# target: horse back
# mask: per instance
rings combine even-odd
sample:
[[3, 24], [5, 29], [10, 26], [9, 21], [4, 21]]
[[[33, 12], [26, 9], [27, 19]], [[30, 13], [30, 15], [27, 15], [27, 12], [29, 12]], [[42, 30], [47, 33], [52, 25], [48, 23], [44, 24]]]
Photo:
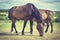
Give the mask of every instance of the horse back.
[[31, 7], [30, 9], [25, 6], [14, 6], [16, 7], [12, 7], [9, 11], [9, 14], [10, 18], [21, 19], [26, 19], [30, 16], [28, 15], [31, 15], [31, 9], [30, 11]]
[[42, 10], [40, 9], [39, 11], [42, 16], [42, 17], [45, 21], [47, 19], [52, 20], [53, 16], [53, 12], [49, 10]]
[[51, 10], [47, 10], [45, 11], [48, 16], [47, 18], [51, 20], [52, 20], [53, 16], [53, 12]]

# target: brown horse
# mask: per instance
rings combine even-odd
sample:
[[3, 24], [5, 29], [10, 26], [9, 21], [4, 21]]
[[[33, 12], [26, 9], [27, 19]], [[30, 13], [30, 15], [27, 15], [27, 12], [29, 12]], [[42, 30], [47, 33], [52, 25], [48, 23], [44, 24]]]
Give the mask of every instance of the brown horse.
[[[51, 27], [51, 32], [53, 32], [53, 22], [52, 24], [53, 13], [52, 15], [53, 12], [49, 10], [44, 10], [40, 9], [39, 11], [41, 16], [42, 14], [42, 18], [47, 25], [47, 27], [45, 31], [46, 33], [48, 31], [49, 25], [50, 23]], [[33, 22], [35, 19], [34, 17], [33, 20], [30, 21], [30, 31], [31, 35], [33, 31], [32, 24], [33, 26]], [[27, 23], [27, 19], [25, 22], [24, 20], [23, 32]], [[43, 24], [44, 24], [44, 23], [43, 22]]]
[[[35, 18], [37, 23], [37, 29], [41, 37], [42, 35], [43, 37], [43, 21], [42, 16], [39, 12], [37, 8], [31, 3], [29, 3], [23, 6], [18, 6], [12, 7], [9, 11], [8, 17], [12, 22], [11, 32], [13, 32], [13, 28], [14, 28], [16, 33], [17, 33], [16, 26], [15, 27], [16, 20], [24, 20], [24, 27], [22, 33], [23, 36], [24, 34], [24, 30], [26, 23], [27, 20], [30, 20], [30, 24], [31, 22], [30, 26], [32, 29], [32, 23], [33, 25], [32, 20], [34, 18]], [[31, 31], [32, 33], [32, 30]]]
[[52, 20], [53, 16], [53, 12], [49, 10], [41, 10], [40, 8], [39, 12], [41, 13], [43, 19], [47, 25], [47, 27], [45, 31], [46, 33], [48, 31], [49, 25], [50, 23], [51, 27], [51, 32], [53, 32], [53, 25]]

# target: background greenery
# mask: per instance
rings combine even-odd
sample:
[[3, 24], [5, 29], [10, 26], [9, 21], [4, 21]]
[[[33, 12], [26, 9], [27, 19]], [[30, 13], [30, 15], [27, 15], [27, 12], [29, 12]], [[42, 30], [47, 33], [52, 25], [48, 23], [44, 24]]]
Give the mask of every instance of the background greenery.
[[[8, 10], [1, 9], [0, 12], [0, 20], [8, 20], [8, 12], [9, 8]], [[53, 22], [60, 22], [60, 11], [53, 11]]]

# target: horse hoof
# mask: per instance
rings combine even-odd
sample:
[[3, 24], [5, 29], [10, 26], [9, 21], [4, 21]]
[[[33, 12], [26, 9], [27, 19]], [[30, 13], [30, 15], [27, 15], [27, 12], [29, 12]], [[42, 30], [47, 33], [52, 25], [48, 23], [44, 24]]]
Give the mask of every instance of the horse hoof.
[[21, 34], [24, 35], [24, 33]]
[[53, 31], [49, 32], [52, 33], [53, 33]]
[[22, 35], [24, 35], [24, 31], [22, 31]]
[[32, 31], [30, 31], [30, 34], [32, 34]]
[[29, 33], [32, 34], [32, 32]]
[[47, 33], [47, 31], [44, 32]]
[[17, 30], [16, 33], [18, 33]]
[[43, 37], [43, 35], [39, 35], [42, 37]]

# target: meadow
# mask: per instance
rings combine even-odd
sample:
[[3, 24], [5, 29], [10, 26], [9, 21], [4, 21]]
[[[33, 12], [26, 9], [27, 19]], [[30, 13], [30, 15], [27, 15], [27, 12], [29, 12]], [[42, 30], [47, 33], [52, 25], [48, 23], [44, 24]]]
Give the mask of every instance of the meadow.
[[[60, 23], [53, 23], [54, 27], [53, 33], [50, 33], [50, 26], [48, 32], [46, 34], [44, 31], [44, 36], [42, 37], [40, 37], [38, 32], [36, 28], [36, 22], [34, 22], [33, 29], [33, 34], [31, 36], [30, 32], [29, 34], [30, 28], [29, 24], [30, 25], [28, 20], [28, 22], [25, 29], [25, 35], [22, 36], [21, 33], [23, 26], [24, 21], [20, 20], [22, 21], [17, 21], [16, 23], [16, 27], [18, 31], [18, 35], [16, 35], [14, 31], [13, 35], [10, 31], [11, 29], [11, 21], [9, 20], [0, 20], [0, 40], [60, 40], [60, 25], [59, 27]], [[45, 25], [44, 30], [45, 32], [46, 27]]]
[[[25, 29], [25, 35], [21, 35], [22, 30], [24, 21], [22, 20], [16, 22], [16, 27], [18, 31], [18, 35], [16, 35], [15, 30], [13, 34], [11, 32], [11, 22], [8, 18], [8, 12], [0, 12], [0, 40], [60, 40], [60, 24], [58, 20], [57, 24], [55, 21], [57, 20], [54, 20], [54, 19], [58, 18], [59, 21], [60, 16], [59, 18], [60, 15], [60, 14], [56, 13], [56, 16], [55, 14], [53, 19], [54, 21], [53, 22], [53, 29], [54, 27], [53, 33], [50, 33], [50, 31], [51, 27], [50, 26], [47, 33], [44, 32], [44, 35], [43, 37], [40, 37], [38, 32], [36, 28], [36, 22], [34, 22], [33, 29], [33, 34], [32, 35], [28, 32], [30, 32], [30, 24], [28, 20], [28, 22]], [[44, 27], [44, 31], [45, 31], [46, 27], [45, 25]], [[59, 11], [59, 13], [60, 13], [60, 12]], [[57, 16], [57, 14], [58, 14], [58, 15]]]

